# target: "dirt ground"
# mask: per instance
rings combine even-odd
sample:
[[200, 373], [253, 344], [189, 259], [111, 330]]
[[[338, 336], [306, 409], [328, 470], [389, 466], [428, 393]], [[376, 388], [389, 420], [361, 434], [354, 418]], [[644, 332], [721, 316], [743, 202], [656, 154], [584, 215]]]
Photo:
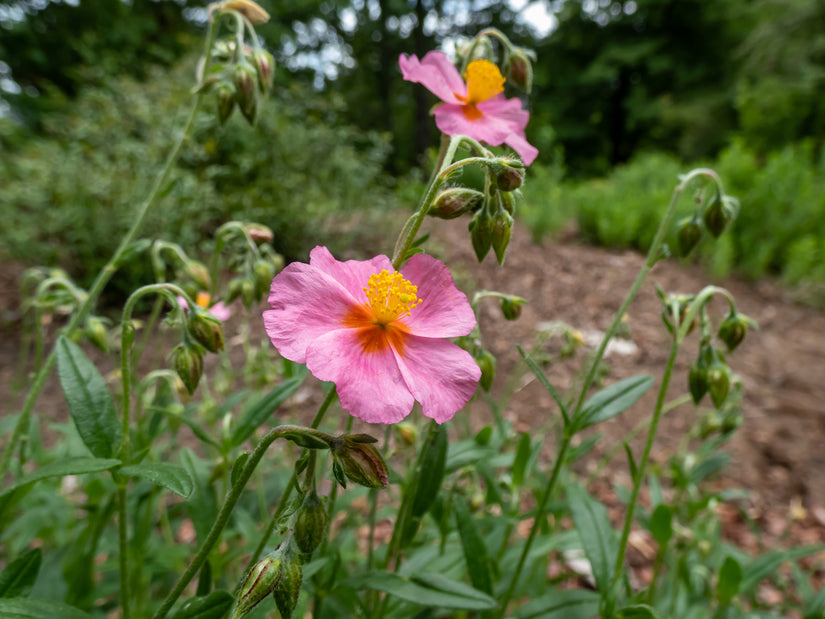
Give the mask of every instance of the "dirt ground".
[[[732, 457], [716, 484], [747, 489], [751, 497], [738, 508], [722, 512], [727, 535], [747, 549], [825, 542], [825, 411], [825, 312], [793, 303], [787, 291], [769, 282], [750, 283], [734, 279], [718, 283], [734, 294], [738, 309], [760, 323], [728, 361], [744, 384], [743, 425], [726, 448]], [[483, 300], [480, 321], [485, 346], [500, 359], [492, 395], [504, 405], [504, 414], [521, 431], [544, 429], [558, 412], [548, 394], [526, 371], [515, 348], [517, 343], [530, 350], [539, 329], [559, 320], [580, 331], [588, 343], [607, 327], [645, 259], [634, 251], [612, 251], [580, 245], [572, 231], [563, 241], [533, 245], [526, 229], [516, 225], [504, 267], [499, 267], [491, 254], [482, 264], [477, 264], [463, 220], [435, 225], [428, 250], [449, 262], [459, 286], [470, 295], [476, 290], [485, 289], [523, 296], [528, 302], [519, 321], [505, 321], [494, 299]], [[656, 265], [629, 312], [629, 338], [607, 356], [608, 368], [603, 384], [640, 373], [653, 374], [658, 386], [668, 352], [670, 338], [660, 318], [661, 306], [653, 287], [657, 283], [667, 292], [696, 293], [711, 280], [699, 267], [666, 260]], [[16, 282], [21, 270], [10, 268], [0, 274], [0, 417], [17, 409], [20, 400], [9, 397], [20, 328], [15, 310]], [[665, 462], [677, 449], [698, 412], [691, 403], [664, 416], [652, 456], [654, 463]], [[610, 449], [652, 411], [655, 388], [631, 410], [598, 428], [605, 435], [599, 444], [600, 453]], [[697, 336], [692, 337], [680, 355], [668, 397], [673, 398], [686, 393], [687, 367], [696, 356]], [[586, 345], [571, 359], [548, 368], [548, 376], [560, 391], [565, 391], [586, 355]], [[54, 379], [40, 398], [39, 410], [60, 410], [66, 406]], [[479, 427], [491, 422], [489, 406], [478, 398], [467, 407], [472, 426]], [[613, 460], [601, 480], [628, 484], [624, 454]], [[758, 540], [744, 523], [743, 511], [763, 529]], [[724, 302], [714, 301], [711, 314], [719, 320], [727, 310]], [[545, 352], [559, 352], [559, 338], [547, 341]], [[638, 458], [641, 438], [632, 443]]]

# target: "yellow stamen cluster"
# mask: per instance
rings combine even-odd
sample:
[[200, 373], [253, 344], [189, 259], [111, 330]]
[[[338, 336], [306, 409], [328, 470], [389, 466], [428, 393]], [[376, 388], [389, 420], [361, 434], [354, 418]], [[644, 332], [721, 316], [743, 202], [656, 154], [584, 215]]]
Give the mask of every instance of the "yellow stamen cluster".
[[204, 308], [208, 308], [210, 305], [211, 298], [209, 293], [205, 291], [199, 291], [196, 296], [195, 303], [200, 307]]
[[363, 288], [377, 323], [385, 325], [409, 314], [412, 309], [420, 304], [422, 300], [417, 298], [417, 287], [407, 280], [398, 272], [389, 273], [386, 269], [370, 276], [367, 287]]
[[504, 90], [503, 86], [506, 80], [502, 75], [497, 65], [487, 60], [481, 59], [470, 62], [464, 74], [467, 86], [467, 103], [473, 105], [480, 103], [489, 99], [500, 93]]

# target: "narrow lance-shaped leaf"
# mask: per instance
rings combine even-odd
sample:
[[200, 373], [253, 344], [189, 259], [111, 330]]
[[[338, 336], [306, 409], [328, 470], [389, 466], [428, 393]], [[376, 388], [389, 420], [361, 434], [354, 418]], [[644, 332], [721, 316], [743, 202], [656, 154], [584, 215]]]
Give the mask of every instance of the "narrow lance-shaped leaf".
[[0, 598], [10, 598], [26, 596], [36, 580], [42, 560], [42, 552], [38, 547], [28, 551], [7, 565], [0, 575]]
[[493, 594], [493, 582], [489, 557], [486, 546], [470, 513], [466, 500], [462, 497], [456, 496], [453, 501], [453, 508], [469, 575], [472, 585], [477, 589], [488, 594]]
[[369, 589], [380, 591], [424, 607], [447, 608], [469, 610], [485, 610], [495, 608], [496, 602], [494, 598], [463, 583], [453, 581], [437, 574], [419, 574], [406, 578], [396, 573], [380, 571], [373, 571], [344, 580], [339, 584], [356, 590]]
[[62, 335], [56, 343], [58, 376], [73, 420], [82, 439], [93, 455], [99, 458], [109, 458], [116, 454], [121, 440], [121, 428], [110, 393], [103, 378], [95, 366], [78, 346]]
[[612, 418], [628, 409], [634, 404], [650, 389], [654, 382], [652, 377], [647, 375], [638, 375], [617, 382], [591, 396], [583, 406], [578, 415], [572, 420], [575, 430], [579, 431]]
[[603, 504], [589, 496], [584, 489], [577, 485], [569, 485], [567, 489], [567, 496], [573, 517], [575, 527], [579, 534], [583, 549], [591, 565], [598, 588], [602, 591], [607, 591], [610, 586], [612, 571], [618, 556], [618, 542], [608, 517], [606, 508]]
[[306, 376], [306, 371], [302, 370], [294, 377], [286, 380], [280, 384], [245, 410], [232, 435], [231, 442], [233, 446], [239, 446], [253, 434], [255, 430], [269, 418], [275, 410], [293, 394], [301, 384]]
[[207, 596], [203, 597], [196, 597], [186, 601], [181, 609], [173, 615], [171, 619], [221, 619], [227, 613], [234, 603], [234, 599], [231, 594], [226, 591], [219, 590], [214, 592]]
[[113, 459], [106, 459], [87, 457], [78, 457], [55, 461], [19, 478], [14, 482], [0, 491], [0, 497], [5, 495], [16, 489], [37, 481], [51, 477], [57, 477], [90, 473], [111, 469], [121, 464], [121, 460]]
[[185, 498], [191, 494], [194, 488], [194, 480], [187, 470], [182, 467], [160, 462], [145, 462], [138, 464], [124, 467], [119, 470], [120, 474], [129, 477], [138, 477], [165, 488]]

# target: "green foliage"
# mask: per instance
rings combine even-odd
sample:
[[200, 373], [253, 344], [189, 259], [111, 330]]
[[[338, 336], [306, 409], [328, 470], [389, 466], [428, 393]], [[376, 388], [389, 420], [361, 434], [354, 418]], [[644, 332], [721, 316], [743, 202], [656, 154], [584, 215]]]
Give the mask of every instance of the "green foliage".
[[[195, 138], [186, 148], [161, 205], [144, 225], [143, 232], [193, 249], [203, 248], [218, 226], [230, 219], [255, 220], [268, 225], [275, 231], [274, 247], [289, 258], [305, 257], [309, 249], [323, 240], [333, 248], [350, 245], [361, 235], [370, 235], [380, 227], [380, 213], [393, 203], [381, 171], [389, 148], [384, 136], [333, 125], [337, 108], [297, 86], [283, 91], [261, 111], [257, 127], [247, 127], [241, 118], [234, 118], [222, 129], [203, 118]], [[112, 254], [164, 160], [184, 117], [193, 70], [188, 61], [169, 73], [157, 69], [146, 83], [122, 78], [103, 88], [85, 91], [71, 112], [48, 118], [46, 135], [30, 140], [0, 160], [2, 225], [0, 243], [9, 257], [30, 264], [60, 264], [75, 274], [81, 283], [88, 282]], [[124, 291], [148, 276], [148, 259], [131, 261], [125, 274], [112, 284]]]

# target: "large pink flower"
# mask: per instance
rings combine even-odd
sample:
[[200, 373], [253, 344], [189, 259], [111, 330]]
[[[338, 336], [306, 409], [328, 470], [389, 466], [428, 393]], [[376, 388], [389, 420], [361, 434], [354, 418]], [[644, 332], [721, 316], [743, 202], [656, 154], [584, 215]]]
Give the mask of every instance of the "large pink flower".
[[518, 99], [507, 99], [502, 95], [505, 79], [495, 64], [486, 60], [475, 60], [470, 62], [465, 73], [466, 84], [456, 68], [443, 52], [429, 51], [420, 62], [416, 55], [407, 56], [402, 54], [398, 60], [404, 79], [422, 84], [444, 102], [434, 110], [436, 124], [440, 131], [448, 135], [465, 135], [492, 145], [507, 144], [519, 154], [526, 165], [532, 163], [539, 151], [526, 141], [524, 131], [529, 119], [529, 114]]
[[421, 403], [423, 414], [441, 423], [450, 419], [473, 395], [481, 373], [478, 366], [467, 352], [442, 338], [468, 335], [477, 322], [466, 296], [455, 287], [450, 272], [442, 262], [423, 254], [414, 255], [399, 272], [394, 271], [389, 259], [382, 255], [367, 261], [336, 261], [326, 247], [317, 247], [310, 253], [310, 263], [291, 263], [274, 278], [268, 300], [272, 309], [264, 311], [265, 328], [273, 344], [286, 359], [305, 364], [318, 379], [335, 382], [342, 407], [354, 416], [371, 423], [396, 423], [408, 415], [416, 399]]

